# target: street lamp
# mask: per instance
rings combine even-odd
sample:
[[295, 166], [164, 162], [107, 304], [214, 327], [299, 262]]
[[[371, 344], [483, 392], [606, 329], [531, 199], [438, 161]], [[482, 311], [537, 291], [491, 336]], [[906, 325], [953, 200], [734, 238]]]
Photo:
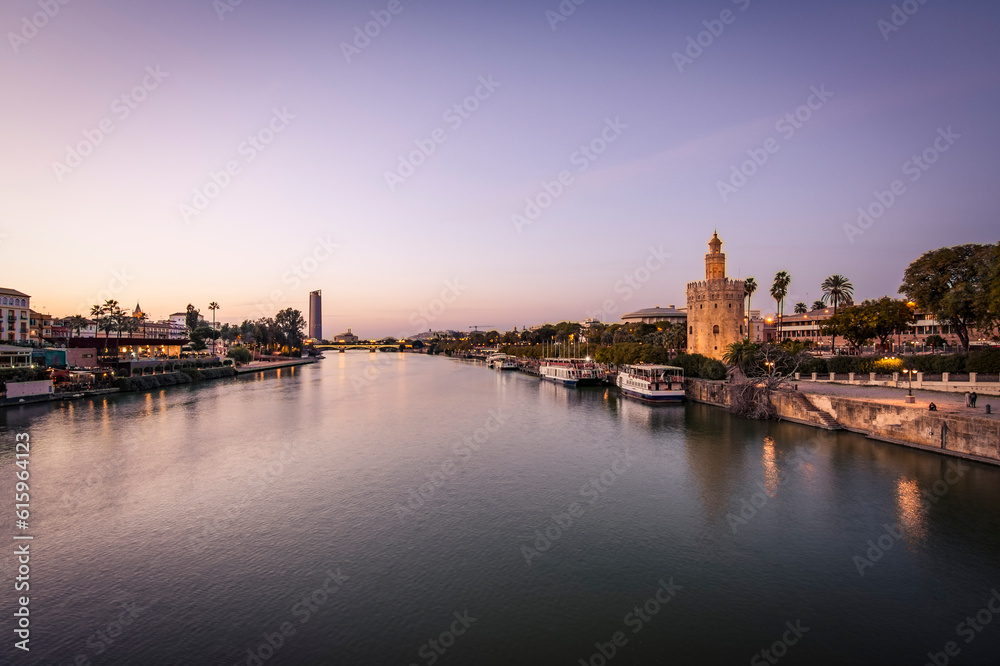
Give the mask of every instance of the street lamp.
[[913, 321], [911, 327], [913, 339], [913, 348], [912, 353], [916, 354], [916, 327], [915, 310], [916, 304], [912, 300], [905, 303], [911, 310], [911, 316], [913, 317]]

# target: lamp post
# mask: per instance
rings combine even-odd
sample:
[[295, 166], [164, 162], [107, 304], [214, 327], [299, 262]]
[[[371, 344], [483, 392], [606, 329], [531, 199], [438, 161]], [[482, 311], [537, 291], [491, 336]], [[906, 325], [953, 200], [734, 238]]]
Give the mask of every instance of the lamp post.
[[906, 398], [906, 403], [914, 403], [915, 399], [912, 393], [912, 375], [914, 371], [913, 369], [906, 369], [903, 371], [907, 374], [908, 382], [908, 392]]
[[913, 342], [913, 346], [912, 353], [916, 355], [916, 327], [915, 308], [916, 304], [912, 301], [908, 301], [906, 304], [911, 310], [911, 314], [913, 318], [913, 321], [911, 325], [912, 334]]

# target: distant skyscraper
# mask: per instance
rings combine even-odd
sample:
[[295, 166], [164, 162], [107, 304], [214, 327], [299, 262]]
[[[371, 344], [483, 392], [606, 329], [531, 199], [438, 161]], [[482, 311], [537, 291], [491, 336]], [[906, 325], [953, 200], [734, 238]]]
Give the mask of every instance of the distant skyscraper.
[[309, 293], [309, 337], [318, 340], [322, 339], [322, 313], [321, 290], [316, 290]]

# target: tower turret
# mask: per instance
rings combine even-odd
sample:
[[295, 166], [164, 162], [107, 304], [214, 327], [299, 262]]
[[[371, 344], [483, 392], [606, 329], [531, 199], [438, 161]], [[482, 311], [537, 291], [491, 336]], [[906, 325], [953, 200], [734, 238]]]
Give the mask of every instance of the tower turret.
[[726, 255], [720, 251], [723, 244], [716, 231], [708, 243], [710, 251], [705, 255], [706, 275], [706, 280], [714, 280], [725, 279], [726, 275]]

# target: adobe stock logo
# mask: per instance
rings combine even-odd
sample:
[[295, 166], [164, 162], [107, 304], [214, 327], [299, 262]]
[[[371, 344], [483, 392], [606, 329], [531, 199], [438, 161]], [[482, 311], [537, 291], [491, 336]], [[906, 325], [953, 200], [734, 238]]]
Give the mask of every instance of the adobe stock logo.
[[284, 132], [296, 116], [288, 111], [287, 107], [276, 108], [272, 109], [272, 115], [265, 125], [253, 134], [247, 136], [237, 147], [237, 152], [244, 160], [229, 159], [219, 171], [209, 170], [208, 177], [201, 187], [195, 187], [189, 204], [186, 200], [178, 205], [178, 212], [186, 224], [190, 224], [193, 218], [197, 217], [232, 184], [234, 177], [242, 172], [243, 167], [251, 163], [276, 140], [277, 136]]
[[[384, 175], [389, 191], [393, 192], [410, 177], [435, 153], [439, 145], [444, 144], [450, 136], [445, 129], [438, 127], [431, 131], [427, 137], [414, 140], [415, 149], [404, 155], [399, 154], [397, 168], [393, 171], [385, 171]], [[482, 103], [489, 99], [502, 84], [494, 80], [492, 74], [478, 77], [478, 84], [470, 95], [449, 107], [442, 113], [442, 120], [448, 124], [453, 132], [459, 129], [465, 120], [469, 119], [473, 113], [479, 109]]]
[[19, 53], [20, 47], [26, 44], [60, 12], [62, 6], [69, 4], [70, 0], [39, 0], [38, 5], [41, 11], [35, 12], [31, 17], [25, 16], [21, 18], [21, 29], [19, 33], [8, 32], [7, 36], [15, 54]]
[[[873, 194], [874, 201], [857, 209], [858, 216], [855, 224], [845, 223], [843, 226], [848, 242], [853, 245], [857, 237], [862, 235], [890, 210], [908, 191], [907, 184], [901, 179], [894, 179], [885, 190], [876, 190]], [[955, 133], [950, 126], [946, 128], [938, 128], [937, 135], [930, 144], [918, 154], [914, 154], [901, 167], [902, 174], [908, 177], [910, 183], [915, 183], [936, 164], [942, 155], [951, 149], [962, 135]]]
[[[766, 139], [760, 148], [752, 148], [745, 150], [748, 158], [738, 165], [732, 164], [728, 180], [717, 180], [716, 187], [721, 199], [725, 203], [742, 188], [767, 164], [771, 157], [779, 151], [783, 144], [773, 136]], [[810, 94], [803, 103], [777, 120], [774, 129], [787, 143], [835, 94], [827, 89], [825, 84], [810, 87]]]
[[[83, 140], [73, 145], [65, 145], [66, 152], [64, 162], [53, 161], [52, 166], [56, 178], [60, 182], [82, 164], [85, 158], [92, 154], [116, 128], [115, 121], [108, 116], [97, 122], [96, 128], [82, 130]], [[119, 122], [125, 121], [139, 105], [148, 99], [150, 93], [159, 87], [162, 82], [169, 76], [169, 72], [161, 71], [160, 65], [145, 67], [146, 74], [136, 86], [114, 99], [110, 106], [110, 110], [117, 118]]]

